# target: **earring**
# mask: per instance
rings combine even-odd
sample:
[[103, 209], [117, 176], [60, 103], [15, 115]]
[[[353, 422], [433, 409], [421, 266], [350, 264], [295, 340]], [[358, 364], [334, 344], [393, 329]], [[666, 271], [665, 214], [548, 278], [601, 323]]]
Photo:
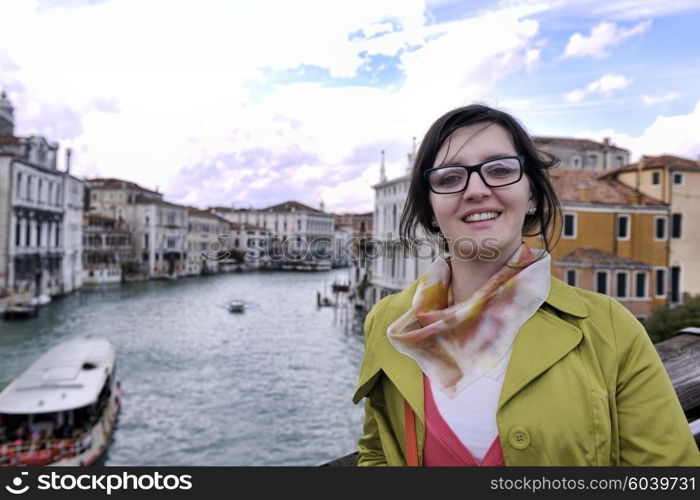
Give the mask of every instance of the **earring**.
[[528, 214], [526, 215], [534, 215], [536, 211], [536, 207], [531, 207], [533, 206], [529, 207], [526, 213]]
[[439, 229], [439, 226], [435, 216], [433, 216], [431, 220], [431, 224], [435, 229]]

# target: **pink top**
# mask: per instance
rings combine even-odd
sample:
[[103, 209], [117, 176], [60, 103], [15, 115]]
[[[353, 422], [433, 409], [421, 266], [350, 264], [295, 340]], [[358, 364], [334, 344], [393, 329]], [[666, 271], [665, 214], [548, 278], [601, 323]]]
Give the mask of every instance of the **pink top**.
[[476, 459], [469, 450], [455, 434], [441, 415], [435, 403], [432, 392], [430, 382], [424, 374], [424, 398], [426, 429], [425, 441], [423, 455], [423, 466], [506, 466], [499, 440], [497, 436], [481, 462]]

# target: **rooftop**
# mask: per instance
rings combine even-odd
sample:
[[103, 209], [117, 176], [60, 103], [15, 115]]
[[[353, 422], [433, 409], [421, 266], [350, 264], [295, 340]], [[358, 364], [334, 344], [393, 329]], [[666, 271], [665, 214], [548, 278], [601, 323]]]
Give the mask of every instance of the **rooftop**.
[[551, 145], [579, 149], [604, 151], [609, 150], [613, 150], [629, 152], [627, 149], [617, 147], [607, 139], [602, 143], [588, 139], [539, 136], [532, 138], [536, 145]]
[[[557, 260], [557, 265], [561, 265], [565, 263], [574, 263], [583, 264], [583, 267], [606, 267], [619, 267], [636, 268], [651, 269], [653, 266], [647, 263], [611, 253], [603, 250], [591, 247], [578, 247]], [[588, 264], [592, 266], [584, 266]]]
[[[592, 171], [579, 171], [559, 169], [554, 169], [549, 171], [550, 180], [561, 202], [573, 202], [599, 204], [659, 206], [666, 206], [663, 202], [642, 193], [616, 180]], [[590, 202], [584, 198], [584, 187], [590, 187]]]

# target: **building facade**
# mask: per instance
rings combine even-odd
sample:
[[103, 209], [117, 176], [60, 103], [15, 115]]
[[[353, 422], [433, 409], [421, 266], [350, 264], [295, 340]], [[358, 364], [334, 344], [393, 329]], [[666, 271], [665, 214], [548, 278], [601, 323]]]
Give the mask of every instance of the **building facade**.
[[283, 268], [292, 268], [313, 270], [330, 268], [333, 256], [333, 240], [334, 234], [333, 215], [295, 201], [283, 203], [259, 209], [237, 209], [225, 207], [210, 207], [211, 211], [233, 223], [243, 224], [265, 229], [271, 233], [268, 250], [271, 263], [276, 264]]
[[700, 246], [700, 232], [694, 230], [694, 221], [700, 220], [700, 162], [672, 155], [661, 156], [643, 156], [638, 162], [608, 173], [605, 177], [615, 179], [650, 196], [661, 200], [669, 205], [669, 215], [667, 219], [657, 220], [657, 231], [665, 236], [669, 249], [669, 258], [666, 287], [670, 304], [675, 305], [683, 303], [688, 297], [700, 294], [700, 261], [697, 257], [697, 250]]
[[[65, 192], [66, 174], [57, 169], [58, 144], [49, 142], [44, 137], [34, 136], [23, 138], [14, 136], [14, 110], [4, 91], [0, 96], [0, 169], [0, 223], [0, 295], [17, 295], [19, 301], [27, 301], [34, 297], [57, 295], [76, 288], [80, 283], [75, 277], [76, 268], [64, 269], [65, 243]], [[70, 250], [74, 251], [72, 235], [69, 239]]]
[[186, 271], [188, 275], [211, 274], [218, 272], [221, 263], [225, 258], [225, 240], [229, 238], [230, 229], [229, 224], [225, 219], [221, 218], [210, 212], [193, 207], [188, 207], [188, 242]]
[[538, 148], [551, 154], [560, 160], [559, 168], [574, 170], [583, 170], [601, 172], [618, 168], [629, 163], [630, 157], [630, 151], [611, 144], [609, 139], [605, 138], [602, 143], [587, 139], [548, 137], [535, 137], [534, 142]]
[[64, 175], [63, 192], [64, 226], [64, 238], [63, 242], [64, 254], [62, 262], [63, 272], [63, 292], [68, 293], [81, 287], [83, 282], [83, 242], [82, 235], [84, 195], [84, 181], [70, 175], [70, 163], [71, 149], [66, 149], [66, 171]]
[[83, 282], [91, 285], [107, 283], [117, 283], [122, 281], [123, 273], [129, 271], [128, 265], [134, 261], [131, 234], [127, 227], [126, 223], [123, 219], [117, 220], [113, 217], [93, 212], [84, 214], [83, 219], [83, 266], [84, 271]]
[[[661, 231], [661, 221], [668, 221], [669, 204], [644, 194], [614, 179], [602, 178], [596, 171], [568, 171], [561, 168], [550, 171], [550, 179], [562, 205], [562, 219], [553, 232], [561, 235], [552, 251], [553, 274], [568, 283], [615, 297], [639, 318], [647, 317], [656, 307], [667, 304], [667, 295], [663, 284], [666, 278], [669, 252], [667, 231]], [[529, 239], [532, 244], [537, 244], [536, 239]]]

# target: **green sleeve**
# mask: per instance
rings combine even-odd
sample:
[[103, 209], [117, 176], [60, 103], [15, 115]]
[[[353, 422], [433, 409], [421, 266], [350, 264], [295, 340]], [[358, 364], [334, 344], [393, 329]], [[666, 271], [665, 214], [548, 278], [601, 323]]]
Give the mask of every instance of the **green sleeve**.
[[370, 400], [366, 398], [365, 403], [365, 410], [364, 433], [360, 439], [358, 445], [359, 456], [358, 461], [358, 466], [386, 466], [387, 464], [379, 434], [377, 422], [374, 416], [374, 411], [371, 407]]
[[700, 466], [700, 454], [670, 379], [659, 356], [643, 326], [626, 308], [614, 300], [610, 300], [612, 326], [617, 346], [618, 371], [616, 389], [616, 402], [619, 431], [620, 466]]

